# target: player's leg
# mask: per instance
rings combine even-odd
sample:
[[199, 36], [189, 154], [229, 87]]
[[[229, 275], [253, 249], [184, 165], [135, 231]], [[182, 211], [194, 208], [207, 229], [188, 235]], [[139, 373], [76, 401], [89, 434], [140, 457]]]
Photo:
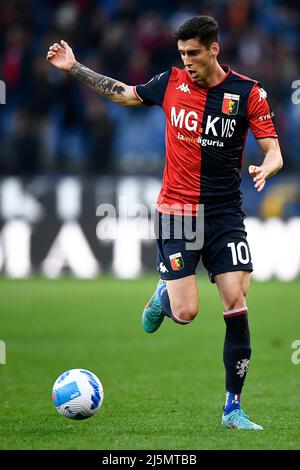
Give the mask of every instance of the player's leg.
[[[217, 285], [223, 305], [223, 313], [226, 329], [223, 356], [226, 373], [226, 391], [239, 396], [243, 387], [251, 355], [250, 336], [248, 321], [246, 298], [250, 276], [248, 272], [241, 271], [233, 272], [223, 273], [215, 276], [215, 281]], [[231, 404], [227, 403], [227, 407], [226, 412], [239, 407], [239, 403]], [[243, 364], [243, 370], [239, 369], [239, 364]]]
[[[145, 331], [149, 333], [155, 332], [160, 326], [166, 315], [175, 322], [184, 325], [189, 323], [196, 317], [198, 310], [198, 295], [195, 272], [200, 256], [200, 252], [198, 249], [192, 250], [187, 248], [185, 237], [177, 238], [167, 238], [162, 235], [162, 231], [160, 231], [157, 241], [158, 252], [157, 267], [161, 277], [159, 281], [155, 292], [146, 306], [143, 312], [142, 319], [142, 324]], [[174, 218], [165, 221], [170, 224], [168, 233], [175, 234], [174, 225]]]
[[212, 282], [216, 282], [218, 287], [223, 304], [224, 317], [226, 328], [223, 357], [226, 374], [226, 402], [222, 418], [222, 422], [225, 427], [234, 427], [240, 429], [263, 429], [251, 422], [240, 408], [240, 398], [247, 372], [251, 355], [250, 336], [246, 298], [252, 268], [251, 256], [244, 224], [244, 213], [238, 209], [234, 211], [225, 213], [216, 217], [211, 217], [207, 223], [208, 231], [207, 242], [203, 254], [203, 262], [209, 272]]
[[219, 274], [214, 276], [214, 279], [217, 285], [223, 305], [224, 311], [225, 312], [238, 309], [245, 307], [246, 303], [246, 298], [249, 287], [250, 281], [250, 273], [246, 271], [233, 271]]
[[226, 331], [224, 344], [223, 357], [226, 374], [226, 401], [222, 421], [224, 427], [229, 427], [241, 429], [262, 429], [262, 427], [250, 421], [240, 407], [240, 397], [246, 377], [251, 355], [250, 336], [246, 298], [250, 280], [250, 276], [249, 272], [243, 271], [237, 271], [219, 274], [214, 277], [216, 283], [223, 303], [224, 318], [226, 325]]
[[196, 316], [198, 312], [198, 293], [195, 275], [191, 275], [177, 279], [165, 281], [161, 279], [159, 281], [155, 292], [146, 306], [143, 312], [142, 321], [143, 327], [146, 332], [151, 333], [155, 332], [160, 326], [165, 316], [169, 317], [175, 322], [182, 325], [185, 325], [191, 322]]
[[177, 323], [186, 324], [194, 320], [198, 312], [199, 308], [198, 292], [196, 280], [196, 275], [190, 275], [186, 277], [178, 279], [166, 281], [166, 290], [162, 292], [160, 297], [164, 312]]

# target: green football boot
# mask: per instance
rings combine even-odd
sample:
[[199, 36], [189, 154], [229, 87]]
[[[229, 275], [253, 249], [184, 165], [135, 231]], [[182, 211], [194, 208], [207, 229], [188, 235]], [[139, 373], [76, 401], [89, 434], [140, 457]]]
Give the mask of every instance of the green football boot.
[[157, 285], [156, 291], [155, 292], [145, 307], [142, 316], [142, 325], [145, 332], [149, 333], [153, 333], [159, 328], [163, 321], [165, 317], [165, 313], [163, 312], [161, 303], [159, 297], [159, 293], [161, 289], [166, 288], [166, 282], [160, 279]]
[[246, 414], [241, 409], [238, 409], [234, 410], [230, 413], [226, 415], [223, 414], [222, 419], [222, 425], [224, 428], [239, 429], [244, 429], [263, 430], [263, 427], [255, 423], [250, 421]]

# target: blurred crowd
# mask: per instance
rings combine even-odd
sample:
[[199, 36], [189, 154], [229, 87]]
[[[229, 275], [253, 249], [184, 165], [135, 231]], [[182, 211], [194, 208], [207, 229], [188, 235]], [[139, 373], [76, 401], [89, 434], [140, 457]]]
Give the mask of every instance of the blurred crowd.
[[[205, 14], [214, 16], [220, 24], [220, 62], [229, 65], [238, 72], [259, 80], [268, 92], [275, 113], [287, 174], [294, 175], [300, 170], [300, 105], [292, 104], [292, 82], [300, 78], [300, 56], [298, 50], [300, 42], [300, 19], [298, 2], [294, 0], [189, 0], [74, 0], [70, 1], [48, 0], [11, 0], [0, 2], [0, 79], [6, 84], [6, 104], [0, 104], [0, 175], [16, 174], [31, 175], [39, 173], [68, 174], [96, 174], [111, 173], [160, 174], [164, 161], [164, 115], [158, 107], [123, 108], [106, 101], [65, 73], [57, 70], [45, 60], [49, 45], [63, 38], [71, 45], [77, 60], [94, 70], [132, 85], [147, 82], [153, 75], [165, 71], [172, 65], [181, 66], [173, 34], [177, 27], [191, 16]], [[260, 161], [261, 155], [254, 139], [250, 136], [245, 155], [246, 163]]]

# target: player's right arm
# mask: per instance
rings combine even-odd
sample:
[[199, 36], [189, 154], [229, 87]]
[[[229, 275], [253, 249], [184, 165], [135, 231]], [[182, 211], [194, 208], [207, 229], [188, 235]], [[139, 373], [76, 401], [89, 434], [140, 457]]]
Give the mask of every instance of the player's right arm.
[[100, 95], [114, 102], [124, 106], [134, 106], [141, 105], [142, 101], [136, 96], [133, 86], [129, 86], [121, 82], [95, 72], [76, 61], [74, 54], [70, 46], [65, 41], [61, 40], [61, 44], [56, 43], [51, 46], [47, 54], [47, 59], [52, 65], [61, 70], [67, 71], [70, 74], [89, 87]]

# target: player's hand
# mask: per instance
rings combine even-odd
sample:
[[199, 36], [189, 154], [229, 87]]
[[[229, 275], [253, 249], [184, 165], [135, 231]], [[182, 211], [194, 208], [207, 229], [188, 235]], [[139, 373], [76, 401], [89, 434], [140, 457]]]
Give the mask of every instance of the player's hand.
[[266, 183], [266, 180], [268, 175], [263, 166], [260, 166], [250, 165], [248, 169], [251, 176], [252, 176], [255, 187], [256, 188], [258, 192], [262, 191]]
[[71, 48], [65, 41], [61, 40], [60, 44], [56, 43], [50, 46], [47, 55], [47, 60], [53, 65], [59, 69], [67, 71], [72, 67], [76, 61], [75, 57]]

